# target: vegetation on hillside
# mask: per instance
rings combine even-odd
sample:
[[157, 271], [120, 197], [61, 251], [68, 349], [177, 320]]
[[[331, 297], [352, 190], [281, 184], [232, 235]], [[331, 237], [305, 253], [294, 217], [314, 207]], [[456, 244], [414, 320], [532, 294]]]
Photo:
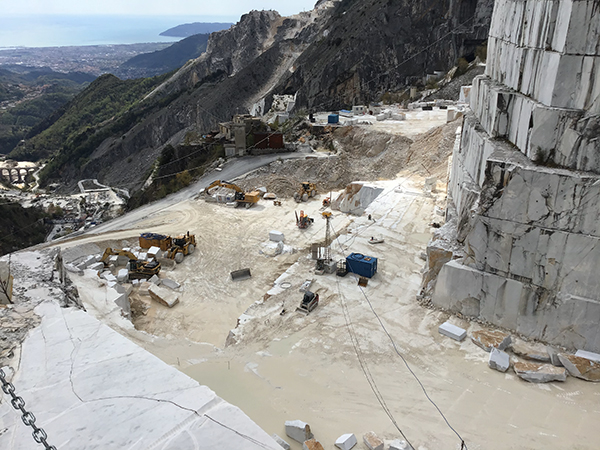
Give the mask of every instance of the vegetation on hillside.
[[29, 135], [31, 131], [56, 110], [68, 102], [90, 82], [95, 77], [85, 74], [63, 74], [54, 72], [50, 70], [38, 69], [23, 73], [17, 73], [0, 68], [0, 102], [4, 102], [4, 108], [0, 110], [0, 154], [6, 154], [13, 150], [18, 143]]
[[151, 185], [141, 191], [136, 191], [128, 201], [127, 208], [131, 210], [150, 202], [160, 199], [189, 185], [193, 179], [202, 175], [206, 167], [220, 157], [224, 156], [223, 145], [204, 144], [196, 145], [189, 144], [176, 147], [169, 145], [165, 146], [159, 158], [153, 171], [153, 181]]
[[88, 145], [89, 151], [78, 152], [80, 148], [91, 141], [101, 142], [96, 132], [107, 122], [113, 122], [137, 103], [160, 82], [162, 78], [127, 80], [121, 80], [109, 73], [98, 78], [92, 83], [88, 87], [43, 124], [44, 129], [36, 129], [37, 134], [14, 150], [9, 156], [16, 159], [36, 161], [51, 156], [57, 152], [65, 157], [86, 157], [95, 149]]
[[42, 209], [36, 208], [24, 208], [17, 203], [12, 204], [0, 204], [0, 229], [3, 233], [0, 237], [0, 255], [6, 254], [44, 242], [46, 236], [50, 227], [44, 224], [44, 219], [47, 215]]

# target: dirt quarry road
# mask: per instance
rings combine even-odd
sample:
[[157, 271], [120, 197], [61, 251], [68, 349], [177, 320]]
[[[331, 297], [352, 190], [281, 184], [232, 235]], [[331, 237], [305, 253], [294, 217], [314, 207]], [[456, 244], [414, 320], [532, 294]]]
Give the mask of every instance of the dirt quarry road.
[[[150, 310], [135, 321], [136, 329], [110, 309], [97, 282], [82, 276], [72, 276], [89, 313], [94, 314], [163, 360], [216, 391], [224, 399], [240, 407], [266, 431], [282, 436], [297, 450], [302, 446], [285, 436], [284, 421], [298, 419], [309, 422], [317, 439], [329, 450], [340, 435], [354, 432], [360, 441], [356, 448], [365, 448], [361, 436], [369, 430], [388, 440], [401, 437], [374, 394], [376, 389], [393, 418], [417, 450], [458, 449], [461, 442], [441, 418], [399, 356], [382, 327], [382, 322], [399, 350], [449, 421], [465, 440], [469, 449], [596, 449], [600, 434], [600, 391], [597, 385], [569, 377], [566, 382], [537, 385], [520, 380], [511, 372], [504, 374], [487, 368], [487, 354], [468, 339], [459, 344], [438, 334], [437, 327], [449, 317], [441, 312], [423, 308], [416, 303], [424, 262], [420, 257], [431, 235], [430, 223], [443, 221], [434, 207], [444, 207], [445, 193], [425, 194], [423, 176], [403, 172], [395, 180], [375, 182], [384, 190], [361, 217], [334, 212], [332, 224], [337, 237], [332, 246], [336, 260], [353, 251], [379, 258], [378, 272], [361, 291], [354, 276], [315, 275], [309, 245], [325, 238], [325, 221], [320, 217], [322, 197], [299, 205], [286, 199], [281, 207], [265, 201], [250, 209], [232, 208], [193, 199], [147, 209], [144, 217], [135, 217], [129, 226], [125, 215], [118, 230], [61, 243], [62, 248], [87, 252], [109, 245], [131, 245], [143, 231], [173, 234], [189, 231], [197, 235], [198, 249], [173, 270], [160, 273], [182, 284], [181, 303], [169, 309], [138, 295]], [[320, 306], [307, 317], [294, 311], [302, 297], [298, 287], [307, 279], [314, 280], [311, 289], [320, 295]], [[286, 245], [297, 250], [272, 257], [263, 254], [270, 229], [284, 232]], [[316, 220], [306, 231], [296, 228], [294, 212], [301, 208]], [[253, 278], [232, 283], [229, 272], [250, 267]], [[451, 319], [471, 332], [481, 326]], [[368, 244], [370, 236], [385, 238], [381, 245]]]

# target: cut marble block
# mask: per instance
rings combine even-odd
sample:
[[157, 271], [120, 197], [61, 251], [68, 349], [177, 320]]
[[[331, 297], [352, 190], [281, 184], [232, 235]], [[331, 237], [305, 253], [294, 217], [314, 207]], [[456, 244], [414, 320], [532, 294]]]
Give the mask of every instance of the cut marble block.
[[555, 381], [565, 381], [567, 374], [565, 367], [556, 367], [550, 364], [544, 364], [529, 362], [518, 362], [514, 364], [514, 371], [518, 376], [526, 381], [534, 383], [543, 383]]
[[405, 441], [404, 440], [396, 439], [390, 443], [389, 450], [413, 450], [413, 447]]
[[291, 421], [286, 421], [285, 424], [286, 435], [291, 438], [298, 442], [303, 443], [308, 440], [312, 439], [314, 436], [311, 431], [310, 426], [306, 423], [300, 420], [295, 420]]
[[285, 450], [290, 450], [290, 444], [286, 442], [286, 441], [276, 434], [273, 434], [271, 437]]
[[357, 440], [355, 435], [351, 433], [347, 434], [345, 434], [341, 436], [336, 440], [335, 445], [342, 450], [349, 450], [354, 447], [357, 443]]
[[373, 432], [372, 431], [365, 433], [363, 436], [363, 440], [365, 444], [368, 448], [370, 450], [383, 450], [384, 448], [384, 442]]
[[170, 308], [176, 305], [179, 301], [179, 295], [174, 292], [170, 291], [159, 286], [154, 285], [150, 285], [148, 291], [151, 297], [158, 302]]
[[120, 269], [118, 272], [117, 277], [117, 281], [121, 283], [124, 282], [126, 282], [128, 279], [128, 270], [126, 269]]
[[505, 372], [509, 369], [510, 365], [510, 360], [509, 356], [506, 352], [499, 350], [495, 348], [491, 348], [488, 364], [490, 368], [497, 370], [501, 372]]
[[458, 341], [462, 341], [466, 337], [467, 333], [466, 330], [463, 329], [448, 322], [446, 322], [440, 325], [438, 330], [440, 334], [444, 335]]
[[162, 285], [174, 290], [179, 289], [181, 285], [175, 281], [170, 279], [164, 278], [166, 279], [162, 279], [161, 284]]
[[582, 350], [577, 350], [575, 354], [575, 356], [583, 358], [600, 363], [600, 354]]

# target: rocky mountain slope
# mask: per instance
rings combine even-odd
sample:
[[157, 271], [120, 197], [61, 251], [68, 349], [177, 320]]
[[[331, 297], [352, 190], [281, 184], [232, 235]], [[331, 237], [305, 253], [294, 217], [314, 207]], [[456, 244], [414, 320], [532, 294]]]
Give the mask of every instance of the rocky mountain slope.
[[[207, 45], [207, 51], [195, 60], [189, 62], [159, 86], [140, 103], [140, 111], [131, 127], [105, 139], [84, 160], [77, 158], [78, 166], [67, 160], [48, 176], [71, 185], [79, 178], [94, 177], [106, 183], [138, 190], [165, 144], [176, 145], [183, 141], [188, 132], [202, 133], [215, 128], [219, 122], [230, 120], [233, 114], [248, 111], [254, 103], [265, 99], [267, 108], [274, 93], [298, 93], [298, 106], [316, 109], [333, 109], [377, 99], [385, 91], [400, 91], [409, 85], [420, 82], [426, 74], [436, 70], [446, 70], [461, 56], [468, 56], [486, 39], [493, 0], [435, 0], [428, 2], [409, 0], [383, 2], [379, 0], [319, 1], [314, 10], [286, 18], [273, 11], [252, 11], [229, 29], [212, 34]], [[143, 104], [157, 105], [150, 108]]]
[[179, 41], [164, 49], [149, 53], [140, 54], [135, 56], [124, 63], [113, 73], [121, 78], [134, 78], [149, 77], [166, 73], [179, 68], [185, 64], [188, 60], [197, 58], [206, 51], [208, 41], [210, 34], [196, 34]]

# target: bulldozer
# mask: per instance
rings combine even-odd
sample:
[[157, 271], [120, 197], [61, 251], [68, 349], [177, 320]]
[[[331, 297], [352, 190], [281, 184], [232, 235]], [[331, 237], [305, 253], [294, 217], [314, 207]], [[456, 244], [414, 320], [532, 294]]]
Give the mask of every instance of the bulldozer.
[[312, 311], [318, 306], [319, 299], [319, 295], [314, 293], [310, 291], [305, 291], [304, 296], [300, 304], [295, 311], [301, 312], [307, 315]]
[[309, 227], [309, 226], [315, 221], [303, 212], [305, 211], [300, 211], [300, 215], [296, 213], [296, 225], [301, 229], [305, 229]]
[[260, 200], [261, 193], [258, 191], [245, 192], [242, 188], [232, 183], [225, 181], [220, 180], [216, 180], [207, 187], [204, 191], [208, 194], [210, 190], [216, 187], [223, 187], [235, 191], [234, 200], [238, 206], [243, 205], [247, 208], [249, 208], [255, 204]]
[[138, 260], [132, 252], [120, 249], [106, 248], [101, 260], [107, 268], [108, 265], [109, 257], [114, 255], [119, 256], [126, 256], [129, 260], [129, 279], [147, 279], [159, 274], [161, 267], [160, 262], [155, 260], [148, 262]]
[[195, 235], [189, 233], [189, 230], [186, 234], [178, 236], [172, 239], [172, 245], [167, 252], [166, 257], [170, 259], [174, 259], [176, 263], [181, 263], [185, 257], [194, 252], [196, 245]]
[[316, 184], [309, 182], [301, 182], [298, 191], [294, 194], [294, 198], [296, 202], [306, 201], [310, 198], [315, 196], [317, 193], [317, 189]]

